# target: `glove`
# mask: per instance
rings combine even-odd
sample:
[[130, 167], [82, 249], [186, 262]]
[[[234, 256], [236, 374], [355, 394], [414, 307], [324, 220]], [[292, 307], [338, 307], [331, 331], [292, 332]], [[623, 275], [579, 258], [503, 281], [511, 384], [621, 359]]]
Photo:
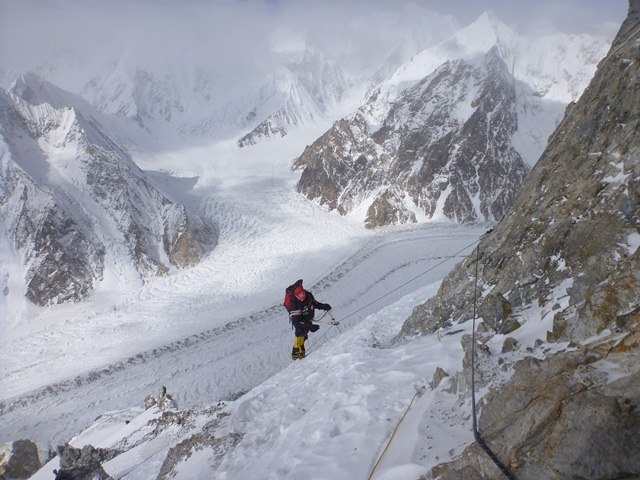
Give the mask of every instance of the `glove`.
[[332, 307], [330, 306], [332, 305], [326, 304], [325, 305], [326, 308], [325, 309], [326, 311], [330, 311]]
[[309, 328], [310, 332], [315, 332], [320, 329], [319, 325], [315, 324], [311, 324]]

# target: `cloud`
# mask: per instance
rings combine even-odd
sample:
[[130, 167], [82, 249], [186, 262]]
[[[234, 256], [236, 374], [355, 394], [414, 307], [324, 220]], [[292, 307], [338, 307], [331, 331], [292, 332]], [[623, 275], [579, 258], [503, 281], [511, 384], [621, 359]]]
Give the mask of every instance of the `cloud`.
[[26, 70], [68, 51], [86, 60], [102, 58], [126, 48], [142, 64], [147, 63], [149, 67], [165, 58], [176, 59], [183, 58], [198, 59], [210, 65], [238, 66], [250, 62], [259, 62], [270, 49], [263, 41], [270, 32], [269, 7], [262, 2], [198, 1], [187, 2], [146, 0], [131, 2], [123, 0], [112, 0], [107, 2], [79, 0], [28, 0], [19, 2], [0, 0], [4, 3], [0, 31], [0, 56], [2, 63], [16, 70]]
[[584, 28], [618, 25], [626, 13], [626, 0], [541, 0], [535, 3], [500, 0], [481, 2], [474, 0], [415, 0], [406, 4], [395, 0], [206, 0], [0, 0], [0, 68], [21, 73], [66, 55], [76, 58], [79, 64], [98, 64], [118, 52], [125, 52], [134, 62], [150, 70], [163, 68], [170, 64], [199, 64], [219, 75], [231, 78], [256, 78], [272, 70], [274, 64], [308, 46], [321, 46], [323, 50], [358, 69], [381, 62], [403, 41], [422, 48], [440, 39], [456, 24], [465, 25], [489, 8], [500, 18], [523, 29]]

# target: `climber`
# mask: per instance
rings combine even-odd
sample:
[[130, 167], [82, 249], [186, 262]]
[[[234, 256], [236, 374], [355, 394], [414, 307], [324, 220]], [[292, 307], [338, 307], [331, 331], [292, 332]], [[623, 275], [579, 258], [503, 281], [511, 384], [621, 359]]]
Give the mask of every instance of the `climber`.
[[318, 302], [310, 291], [305, 290], [302, 284], [302, 279], [298, 281], [286, 289], [284, 304], [288, 311], [290, 316], [290, 320], [294, 329], [294, 342], [291, 357], [296, 360], [305, 358], [305, 348], [304, 344], [309, 332], [314, 332], [320, 329], [318, 325], [312, 323], [316, 308], [327, 311], [331, 310], [331, 305]]

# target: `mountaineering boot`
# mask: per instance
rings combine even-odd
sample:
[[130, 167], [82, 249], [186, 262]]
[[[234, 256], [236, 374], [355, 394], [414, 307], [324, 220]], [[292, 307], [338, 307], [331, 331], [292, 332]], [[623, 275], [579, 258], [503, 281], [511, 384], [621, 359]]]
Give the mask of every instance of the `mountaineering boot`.
[[304, 336], [295, 336], [294, 339], [294, 343], [291, 356], [293, 360], [301, 359], [305, 357], [304, 346]]

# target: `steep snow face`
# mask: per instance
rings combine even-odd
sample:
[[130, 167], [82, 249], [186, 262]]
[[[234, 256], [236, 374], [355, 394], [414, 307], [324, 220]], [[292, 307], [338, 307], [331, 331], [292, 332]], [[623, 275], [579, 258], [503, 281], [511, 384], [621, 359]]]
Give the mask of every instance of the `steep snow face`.
[[469, 59], [486, 52], [500, 43], [500, 38], [504, 37], [511, 39], [517, 35], [502, 23], [492, 14], [484, 13], [473, 23], [459, 30], [448, 39], [419, 53], [398, 68], [383, 84], [389, 87], [401, 87], [417, 82], [432, 72], [443, 63], [452, 59]]
[[[297, 159], [295, 168], [302, 170], [298, 191], [341, 213], [355, 216], [371, 228], [387, 224], [446, 219], [457, 221], [500, 220], [529, 168], [536, 162], [567, 103], [576, 99], [590, 78], [607, 45], [606, 41], [584, 35], [555, 35], [539, 39], [520, 37], [490, 13], [484, 13], [474, 23], [460, 30], [447, 40], [416, 55], [379, 85], [371, 88], [357, 113], [340, 120]], [[479, 68], [477, 58], [484, 58], [484, 66]]]
[[293, 166], [303, 170], [298, 186], [300, 192], [343, 214], [359, 215], [369, 228], [396, 223], [448, 219], [460, 222], [495, 220], [501, 218], [528, 170], [510, 142], [517, 125], [515, 87], [504, 63], [495, 48], [473, 61], [453, 61], [445, 63], [431, 75], [399, 95], [379, 123], [376, 117], [385, 110], [380, 108], [379, 91], [352, 117], [338, 122], [303, 153]]
[[528, 165], [534, 165], [547, 144], [548, 137], [561, 118], [566, 104], [577, 100], [595, 72], [598, 61], [604, 56], [609, 45], [606, 39], [585, 34], [578, 35], [558, 34], [537, 37], [518, 35], [491, 13], [484, 13], [473, 23], [457, 32], [450, 38], [439, 44], [422, 51], [400, 67], [385, 81], [376, 96], [378, 105], [371, 109], [379, 113], [369, 121], [375, 122], [385, 112], [385, 106], [393, 102], [403, 89], [419, 81], [447, 61], [453, 59], [470, 59], [495, 47], [504, 61], [509, 71], [517, 81], [518, 128], [515, 133], [514, 145]]
[[189, 217], [184, 206], [172, 202], [150, 184], [124, 151], [105, 135], [94, 118], [86, 120], [71, 103], [58, 107], [51, 105], [74, 101], [72, 94], [59, 95], [49, 103], [44, 102], [48, 92], [57, 90], [34, 76], [21, 78], [14, 88], [15, 93], [24, 95], [26, 99], [3, 92], [3, 120], [1, 125], [3, 138], [3, 185], [6, 193], [3, 197], [3, 224], [7, 226], [7, 237], [15, 250], [22, 253], [26, 269], [27, 297], [33, 302], [41, 305], [81, 299], [88, 294], [103, 276], [106, 263], [124, 279], [166, 272], [172, 266], [185, 266], [195, 263], [216, 240], [213, 231], [198, 220]]
[[457, 58], [463, 59], [472, 57], [496, 47], [515, 78], [528, 84], [542, 97], [548, 100], [565, 102], [576, 101], [594, 74], [598, 62], [605, 54], [609, 44], [606, 39], [585, 34], [557, 34], [541, 36], [525, 36], [517, 34], [491, 13], [484, 13], [475, 22], [455, 33], [452, 37], [437, 45], [421, 52], [405, 64], [399, 67], [384, 84], [391, 86], [397, 86], [406, 83], [414, 83], [430, 73], [446, 60]]

